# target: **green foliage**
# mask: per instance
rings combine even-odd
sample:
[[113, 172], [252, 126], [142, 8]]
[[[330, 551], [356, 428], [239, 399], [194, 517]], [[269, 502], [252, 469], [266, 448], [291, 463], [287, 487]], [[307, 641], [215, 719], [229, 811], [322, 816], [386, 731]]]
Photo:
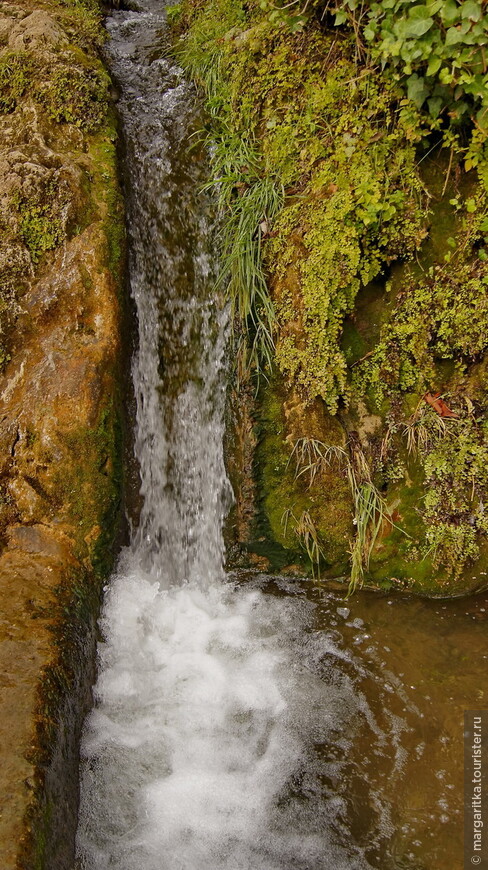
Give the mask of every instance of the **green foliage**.
[[455, 235], [447, 237], [443, 261], [438, 261], [424, 273], [412, 267], [405, 268], [399, 290], [390, 285], [391, 294], [397, 289], [390, 315], [385, 320], [379, 341], [370, 358], [356, 370], [356, 384], [365, 377], [375, 390], [379, 401], [396, 390], [421, 393], [431, 389], [436, 380], [436, 365], [440, 360], [457, 359], [474, 360], [488, 348], [486, 325], [488, 314], [488, 272], [486, 266], [486, 243], [488, 236], [488, 197], [482, 188], [478, 188], [476, 195], [461, 204], [458, 198], [451, 201], [457, 212]]
[[366, 41], [371, 47], [372, 58], [391, 65], [406, 89], [408, 96], [420, 110], [425, 104], [433, 120], [442, 112], [449, 115], [451, 123], [456, 123], [476, 111], [478, 124], [488, 132], [487, 75], [485, 48], [488, 37], [488, 19], [484, 13], [482, 3], [475, 0], [441, 0], [430, 0], [412, 3], [405, 0], [385, 0], [369, 4], [363, 34]]
[[20, 231], [23, 241], [29, 250], [33, 264], [38, 263], [43, 253], [53, 249], [65, 238], [65, 227], [62, 215], [62, 202], [57, 199], [55, 185], [51, 181], [39, 186], [35, 193], [25, 196], [19, 193], [14, 196], [12, 202], [13, 207], [18, 211], [20, 220]]
[[[96, 0], [46, 0], [42, 5], [64, 29], [70, 41], [69, 46], [41, 46], [33, 43], [28, 52], [0, 49], [0, 115], [13, 112], [34, 101], [41, 127], [54, 153], [58, 149], [56, 124], [71, 123], [88, 135], [98, 129], [102, 137], [106, 131], [109, 80], [95, 51], [103, 41], [103, 30], [101, 26], [101, 4]], [[0, 370], [9, 359], [9, 339], [20, 311], [19, 301], [31, 276], [27, 248], [34, 266], [40, 262], [44, 253], [54, 249], [65, 239], [68, 204], [76, 205], [66, 178], [53, 180], [53, 171], [47, 175], [33, 177], [10, 199], [11, 213], [9, 222], [2, 223], [0, 230], [9, 253], [4, 253], [0, 278]], [[106, 221], [111, 260], [121, 248], [120, 241], [114, 237], [121, 234], [120, 207], [112, 208], [105, 194], [99, 200], [107, 199], [107, 207], [102, 206], [103, 215], [110, 211]], [[13, 121], [16, 136], [28, 136], [26, 116], [19, 113]], [[114, 164], [113, 159], [104, 181], [104, 191], [111, 190], [108, 180], [113, 177]], [[70, 229], [76, 233], [83, 221], [79, 220], [78, 226]], [[60, 149], [61, 154], [68, 147], [64, 142]], [[71, 218], [75, 218], [74, 209], [69, 209]], [[84, 139], [88, 147], [91, 139]]]
[[[276, 355], [277, 363], [290, 382], [297, 383], [309, 399], [320, 396], [333, 414], [337, 411], [340, 400], [348, 397], [348, 370], [340, 342], [345, 317], [352, 312], [358, 292], [380, 273], [385, 264], [399, 256], [410, 257], [418, 247], [425, 234], [421, 184], [416, 174], [413, 149], [402, 141], [392, 115], [394, 102], [390, 94], [379, 89], [375, 82], [351, 83], [352, 65], [337, 64], [316, 96], [318, 111], [329, 120], [330, 127], [322, 135], [323, 159], [315, 165], [302, 196], [285, 208], [275, 227], [276, 237], [270, 244], [270, 267], [280, 280], [277, 291], [276, 310], [280, 329]], [[289, 276], [298, 272], [299, 292]], [[378, 136], [379, 125], [386, 120], [387, 130]], [[332, 105], [324, 105], [329, 85]]]
[[[392, 523], [387, 505], [372, 479], [370, 467], [359, 444], [352, 440], [349, 446], [349, 451], [337, 445], [327, 445], [319, 440], [302, 437], [294, 445], [290, 459], [295, 458], [297, 479], [303, 475], [309, 477], [310, 487], [325, 474], [333, 464], [347, 477], [353, 502], [355, 535], [350, 548], [351, 562], [351, 574], [348, 592], [349, 596], [363, 583], [364, 573], [368, 570], [372, 553], [380, 533], [386, 523]], [[303, 539], [310, 561], [319, 565], [323, 553], [318, 532], [309, 521], [308, 512], [304, 512], [298, 521], [292, 511], [288, 510], [284, 514], [286, 523], [291, 516], [295, 523], [294, 529], [299, 539]]]
[[72, 64], [66, 64], [54, 69], [47, 83], [40, 88], [39, 97], [46, 110], [49, 117], [56, 122], [70, 123], [89, 132], [93, 132], [100, 127], [107, 113], [109, 80], [106, 73], [100, 68], [83, 66], [78, 67]]
[[359, 0], [327, 4], [327, 8], [335, 13], [335, 25], [348, 24], [354, 31], [360, 52], [372, 62], [380, 64], [402, 88], [408, 99], [422, 113], [431, 129], [447, 128], [455, 129], [462, 124], [473, 122], [476, 133], [471, 142], [467, 158], [468, 169], [477, 163], [480, 146], [488, 135], [488, 69], [485, 49], [488, 38], [488, 20], [481, 0], [382, 0], [378, 2]]
[[418, 140], [429, 130], [443, 129], [448, 143], [453, 142], [453, 133], [463, 125], [470, 128], [472, 135], [466, 150], [467, 169], [477, 164], [482, 146], [488, 135], [488, 70], [486, 52], [488, 21], [482, 0], [324, 0], [294, 0], [290, 3], [261, 0], [260, 6], [266, 13], [269, 22], [292, 31], [302, 30], [313, 14], [332, 20], [336, 27], [345, 27], [354, 34], [355, 59], [370, 65], [378, 64], [387, 76], [400, 87], [406, 98], [402, 105], [403, 121], [408, 125], [413, 116], [417, 121], [411, 126]]
[[88, 132], [92, 132], [99, 128], [106, 116], [108, 104], [109, 79], [100, 62], [87, 62], [80, 50], [74, 49], [59, 56], [48, 64], [42, 59], [36, 58], [24, 52], [0, 51], [0, 115], [14, 111], [20, 99], [27, 95], [42, 105], [50, 119], [62, 123], [70, 123]]
[[223, 258], [221, 281], [225, 281], [227, 292], [232, 304], [233, 314], [240, 324], [242, 331], [241, 355], [245, 366], [253, 365], [258, 371], [263, 362], [271, 367], [273, 358], [275, 319], [274, 307], [269, 294], [262, 263], [262, 241], [273, 219], [282, 206], [283, 191], [272, 179], [260, 173], [259, 158], [249, 140], [236, 138], [228, 128], [222, 125], [220, 134], [213, 142], [212, 160], [215, 179], [209, 186], [217, 185], [217, 199], [221, 212], [224, 216], [221, 235]]
[[298, 517], [292, 509], [286, 509], [283, 514], [282, 519], [282, 524], [284, 528], [284, 534], [286, 538], [289, 524], [300, 546], [305, 552], [312, 568], [312, 573], [314, 577], [316, 576], [320, 577], [320, 562], [324, 557], [324, 553], [320, 543], [317, 529], [312, 519], [308, 510], [303, 510]]
[[[339, 344], [345, 315], [351, 312], [357, 292], [393, 258], [411, 256], [423, 237], [422, 188], [415, 170], [414, 152], [396, 123], [395, 96], [372, 77], [358, 80], [348, 53], [314, 27], [307, 34], [306, 43], [300, 34], [277, 33], [266, 17], [256, 13], [246, 21], [241, 4], [223, 0], [196, 10], [178, 50], [179, 60], [205, 88], [212, 126], [214, 174], [220, 185], [220, 203], [223, 214], [224, 263], [231, 274], [229, 291], [239, 323], [250, 344], [252, 365], [270, 366], [276, 342], [275, 361], [291, 383], [297, 383], [310, 400], [321, 395], [333, 412], [347, 392], [347, 367]], [[279, 278], [285, 278], [288, 267], [299, 258], [300, 295], [298, 300], [290, 290], [277, 291], [272, 302], [262, 262], [263, 253], [266, 268]], [[182, 4], [181, 17], [188, 22], [188, 5]], [[323, 53], [330, 55], [330, 67], [324, 70]], [[291, 238], [300, 236], [297, 246]]]
[[26, 52], [5, 51], [0, 53], [0, 114], [5, 114], [13, 111], [16, 107], [18, 101], [24, 94], [30, 85], [33, 68], [33, 61]]
[[73, 9], [82, 13], [90, 12], [100, 18], [101, 14], [101, 4], [100, 0], [62, 0], [62, 5], [66, 6], [69, 9]]
[[55, 3], [54, 10], [63, 27], [69, 35], [70, 43], [88, 51], [95, 46], [101, 46], [105, 42], [106, 32], [101, 25], [103, 12], [101, 0], [59, 0], [49, 0]]
[[446, 420], [440, 428], [432, 410], [422, 411], [425, 427], [429, 434], [428, 440], [421, 446], [420, 453], [425, 473], [425, 483], [427, 491], [424, 502], [423, 517], [427, 527], [426, 536], [429, 552], [433, 554], [434, 565], [445, 567], [454, 577], [459, 577], [467, 561], [476, 559], [479, 553], [478, 536], [488, 534], [488, 516], [485, 512], [485, 502], [488, 489], [488, 432], [484, 415], [474, 415], [472, 408], [468, 411], [460, 405], [458, 411], [461, 418]]
[[61, 220], [53, 216], [49, 204], [41, 205], [36, 204], [22, 208], [21, 231], [23, 238], [31, 254], [33, 263], [37, 263], [44, 252], [54, 249], [64, 239], [64, 232]]
[[[470, 2], [321, 2], [239, 4], [236, 0], [183, 0], [174, 16], [182, 63], [206, 92], [215, 176], [219, 183], [226, 270], [237, 330], [253, 351], [253, 366], [276, 367], [304, 403], [320, 400], [349, 427], [368, 413], [387, 415], [393, 436], [387, 459], [380, 459], [382, 437], [368, 434], [370, 471], [329, 456], [324, 434], [300, 439], [295, 431], [296, 456], [302, 451], [301, 472], [291, 481], [276, 438], [270, 456], [266, 456], [265, 504], [275, 538], [291, 551], [299, 536], [312, 561], [327, 552], [326, 535], [335, 520], [322, 516], [329, 493], [319, 492], [322, 479], [345, 478], [348, 467], [355, 476], [340, 504], [350, 516], [352, 498], [357, 530], [351, 545], [352, 589], [385, 558], [397, 557], [398, 576], [410, 576], [408, 562], [424, 560], [415, 577], [424, 576], [435, 562], [446, 575], [458, 577], [475, 553], [484, 530], [481, 511], [470, 500], [473, 485], [463, 447], [463, 436], [477, 469], [484, 460], [484, 437], [464, 407], [459, 420], [443, 420], [432, 411], [404, 424], [424, 392], [439, 389], [487, 353], [488, 176], [484, 116], [486, 76], [482, 46], [487, 27]], [[371, 319], [366, 286], [375, 278], [378, 286], [391, 267], [391, 280]], [[444, 174], [438, 189], [424, 171], [424, 156], [432, 147]], [[363, 347], [351, 360], [343, 336], [345, 324]], [[488, 498], [488, 483], [481, 474], [474, 491], [480, 505]], [[408, 534], [399, 535], [388, 506], [393, 503]], [[462, 160], [466, 170], [476, 166], [480, 178], [463, 183]], [[342, 542], [350, 536], [344, 515], [340, 527]], [[278, 529], [285, 508], [288, 532]], [[449, 491], [459, 490], [459, 501], [452, 501]], [[442, 148], [451, 155], [443, 163]]]
[[352, 594], [362, 585], [364, 578], [364, 572], [368, 570], [372, 553], [379, 534], [383, 527], [384, 523], [390, 521], [390, 517], [385, 501], [371, 480], [366, 480], [360, 483], [354, 475], [351, 478], [354, 498], [356, 534], [351, 550], [351, 576], [348, 591], [348, 596]]

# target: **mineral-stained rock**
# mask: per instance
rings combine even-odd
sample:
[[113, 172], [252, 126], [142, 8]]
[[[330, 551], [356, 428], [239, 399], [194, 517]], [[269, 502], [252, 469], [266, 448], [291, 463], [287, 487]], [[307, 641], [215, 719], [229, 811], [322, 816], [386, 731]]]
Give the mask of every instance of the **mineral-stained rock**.
[[[77, 806], [77, 740], [89, 697], [94, 658], [94, 627], [101, 586], [109, 562], [118, 504], [118, 428], [117, 372], [119, 344], [120, 244], [122, 219], [115, 171], [113, 122], [106, 118], [96, 129], [54, 118], [31, 86], [0, 110], [0, 584], [0, 793], [4, 797], [0, 817], [0, 866], [5, 870], [16, 868], [72, 868]], [[70, 61], [65, 47], [73, 40], [64, 27], [66, 7], [51, 2], [49, 13], [30, 0], [21, 6], [3, 4], [0, 13], [0, 56], [28, 58], [29, 68], [48, 77], [51, 58], [65, 73]], [[93, 50], [87, 64], [100, 64]]]

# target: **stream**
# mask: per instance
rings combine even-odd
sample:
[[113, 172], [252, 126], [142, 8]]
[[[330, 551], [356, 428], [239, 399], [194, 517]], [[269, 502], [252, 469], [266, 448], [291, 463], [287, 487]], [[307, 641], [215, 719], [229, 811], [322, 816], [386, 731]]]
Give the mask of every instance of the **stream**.
[[141, 0], [136, 11], [114, 11], [108, 19], [107, 61], [119, 93], [118, 106], [125, 138], [131, 291], [137, 311], [139, 338], [132, 368], [136, 403], [135, 451], [141, 474], [141, 509], [105, 595], [93, 709], [85, 724], [82, 746], [81, 800], [76, 867], [86, 870], [462, 870], [462, 710], [486, 705], [488, 597], [446, 602], [358, 593], [349, 601], [308, 581], [260, 575], [235, 576], [224, 573], [223, 521], [232, 499], [223, 461], [223, 442], [228, 314], [216, 289], [215, 219], [208, 196], [200, 191], [207, 168], [195, 134], [201, 122], [195, 93], [169, 55], [163, 7], [159, 0]]

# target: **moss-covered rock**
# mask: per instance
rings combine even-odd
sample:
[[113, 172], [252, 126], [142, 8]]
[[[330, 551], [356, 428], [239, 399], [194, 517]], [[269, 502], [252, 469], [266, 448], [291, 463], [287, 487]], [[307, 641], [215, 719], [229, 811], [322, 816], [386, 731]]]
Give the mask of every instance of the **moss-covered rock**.
[[83, 716], [88, 706], [94, 664], [95, 624], [102, 584], [111, 563], [120, 502], [121, 410], [119, 379], [120, 310], [124, 253], [123, 213], [116, 172], [114, 115], [108, 104], [109, 82], [96, 52], [103, 37], [97, 3], [26, 0], [22, 5], [3, 4], [0, 14], [0, 341], [0, 393], [3, 401], [0, 428], [0, 550], [1, 598], [0, 667], [2, 672], [1, 789], [7, 798], [0, 822], [0, 864], [6, 868], [72, 868], [78, 792], [77, 748]]
[[[260, 389], [256, 418], [257, 541], [264, 552], [268, 540], [294, 558], [301, 548], [325, 570], [341, 572], [351, 551], [353, 583], [407, 587], [424, 595], [464, 594], [486, 584], [484, 512], [488, 494], [484, 471], [487, 398], [485, 381], [488, 263], [487, 163], [478, 129], [476, 170], [469, 153], [464, 163], [462, 131], [435, 139], [414, 103], [398, 90], [391, 76], [367, 65], [351, 34], [331, 27], [327, 17], [319, 22], [312, 15], [291, 19], [261, 3], [242, 4], [236, 0], [185, 1], [173, 11], [179, 58], [206, 91], [211, 119], [215, 173], [219, 177], [224, 221], [223, 242], [240, 343], [251, 347], [251, 372], [263, 369], [270, 382]], [[286, 409], [291, 396], [304, 409], [298, 425], [290, 429]], [[307, 487], [307, 471], [314, 462], [321, 474]], [[320, 408], [317, 425], [309, 426], [313, 408]]]

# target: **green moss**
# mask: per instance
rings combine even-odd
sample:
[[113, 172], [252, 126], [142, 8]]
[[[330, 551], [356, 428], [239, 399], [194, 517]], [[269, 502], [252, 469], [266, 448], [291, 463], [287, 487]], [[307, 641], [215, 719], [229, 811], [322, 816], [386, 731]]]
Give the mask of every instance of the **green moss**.
[[[241, 224], [235, 217], [266, 177], [281, 189], [293, 188], [293, 195], [282, 211], [261, 206], [250, 212], [251, 238], [257, 238], [268, 255], [264, 261], [272, 274], [283, 277], [289, 264], [299, 259], [299, 293], [277, 293], [273, 308], [260, 290], [258, 309], [266, 312], [265, 328], [260, 331], [276, 339], [275, 362], [291, 384], [298, 384], [308, 398], [323, 397], [333, 412], [347, 392], [347, 367], [340, 343], [344, 319], [352, 310], [357, 293], [395, 256], [410, 256], [423, 238], [422, 187], [415, 169], [414, 149], [405, 139], [395, 120], [395, 95], [370, 73], [367, 78], [357, 77], [348, 42], [338, 43], [311, 24], [306, 36], [277, 30], [265, 16], [252, 7], [245, 22], [241, 5], [225, 0], [195, 11], [192, 23], [184, 38], [181, 57], [192, 73], [206, 84], [209, 108], [216, 121], [217, 152], [221, 180], [231, 179], [230, 194], [224, 204], [229, 213], [226, 246]], [[261, 329], [261, 318], [254, 313], [251, 269], [241, 270], [228, 288], [232, 299], [249, 298], [249, 305], [236, 304], [236, 311], [245, 323], [250, 314]], [[269, 343], [264, 343], [269, 364]]]
[[84, 204], [79, 214], [77, 228], [78, 232], [96, 220], [102, 220], [107, 247], [106, 252], [106, 263], [120, 291], [123, 285], [122, 272], [125, 264], [126, 242], [124, 215], [124, 203], [118, 179], [118, 162], [116, 145], [118, 136], [115, 112], [112, 108], [107, 114], [102, 128], [90, 137], [88, 151], [90, 170], [85, 175], [83, 181]]
[[81, 562], [89, 564], [99, 577], [106, 576], [112, 566], [113, 554], [113, 541], [117, 531], [122, 475], [122, 439], [119, 412], [115, 405], [109, 405], [102, 410], [96, 427], [81, 430], [65, 435], [69, 456], [55, 481], [55, 490], [62, 494], [69, 520], [75, 529], [76, 539], [76, 553]]
[[[433, 211], [436, 238], [428, 251], [427, 263], [421, 269], [407, 266], [390, 286], [392, 301], [373, 355], [356, 372], [357, 382], [369, 381], [381, 396], [397, 391], [422, 393], [436, 386], [439, 363], [451, 359], [473, 361], [487, 349], [486, 322], [488, 311], [488, 274], [486, 266], [485, 238], [488, 232], [488, 198], [480, 185], [464, 204], [457, 197]], [[439, 226], [444, 233], [443, 247], [439, 248]], [[444, 235], [449, 226], [452, 234]], [[448, 219], [441, 220], [447, 211]]]
[[48, 61], [41, 55], [9, 51], [0, 52], [0, 114], [8, 113], [15, 110], [20, 100], [28, 96], [42, 106], [48, 118], [58, 123], [69, 123], [89, 132], [96, 131], [104, 121], [107, 111], [110, 80], [101, 62], [77, 47], [59, 51]]
[[[309, 570], [316, 570], [318, 562], [321, 571], [332, 570], [337, 573], [347, 564], [349, 544], [352, 533], [352, 502], [350, 490], [344, 470], [333, 463], [327, 470], [323, 470], [311, 481], [308, 473], [303, 473], [303, 467], [297, 465], [297, 457], [293, 452], [294, 443], [293, 432], [297, 424], [287, 421], [282, 410], [286, 394], [279, 379], [262, 386], [259, 439], [256, 457], [258, 484], [261, 495], [258, 537], [260, 532], [288, 551], [288, 562], [298, 559], [308, 565]], [[309, 431], [320, 431], [330, 444], [343, 444], [344, 436], [340, 426], [334, 418], [319, 413], [315, 420], [312, 414], [309, 423]]]
[[40, 180], [34, 190], [27, 195], [20, 192], [15, 194], [11, 202], [13, 207], [19, 215], [19, 227], [21, 236], [30, 253], [33, 264], [37, 264], [44, 253], [57, 247], [66, 238], [65, 221], [63, 213], [67, 200], [67, 192], [59, 188], [54, 178], [50, 177], [46, 180]]
[[[262, 390], [262, 436], [258, 449], [259, 482], [266, 535], [292, 553], [310, 517], [323, 563], [339, 565], [349, 545], [351, 505], [344, 474], [336, 468], [324, 491], [307, 490], [288, 463], [293, 441], [313, 437], [326, 445], [339, 443], [329, 425], [310, 435], [305, 417], [291, 429], [283, 404], [294, 390], [310, 408], [318, 401], [353, 435], [358, 430], [371, 485], [390, 510], [392, 522], [384, 521], [371, 557], [370, 576], [376, 583], [405, 583], [423, 591], [452, 590], [472, 581], [472, 564], [483, 559], [485, 531], [481, 515], [488, 496], [483, 471], [485, 444], [480, 419], [488, 405], [484, 361], [487, 353], [488, 165], [479, 140], [475, 159], [457, 135], [426, 141], [432, 130], [413, 99], [402, 99], [395, 84], [380, 70], [355, 61], [353, 37], [306, 20], [294, 24], [264, 8], [229, 0], [183, 0], [176, 15], [182, 62], [205, 90], [211, 119], [215, 174], [221, 184], [225, 254], [232, 250], [236, 267], [228, 286], [236, 317], [235, 331], [249, 340], [262, 359], [252, 364], [280, 372], [287, 389], [276, 388], [277, 378]], [[453, 437], [444, 438], [436, 413], [423, 414], [423, 394], [449, 390], [448, 400], [460, 419], [445, 421]], [[423, 426], [428, 434], [414, 455], [407, 450], [408, 433]], [[257, 193], [271, 189], [279, 194], [270, 208]], [[244, 243], [236, 246], [245, 213], [247, 228]], [[336, 528], [334, 499], [344, 513]]]

